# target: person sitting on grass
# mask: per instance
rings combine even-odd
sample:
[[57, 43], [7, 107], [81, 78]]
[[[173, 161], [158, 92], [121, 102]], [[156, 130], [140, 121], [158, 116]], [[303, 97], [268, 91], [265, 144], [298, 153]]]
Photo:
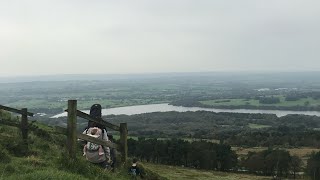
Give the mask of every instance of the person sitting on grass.
[[129, 169], [129, 174], [135, 178], [139, 176], [142, 178], [143, 178], [141, 171], [137, 164], [138, 160], [135, 158], [133, 158], [133, 159], [132, 163], [133, 162], [130, 168]]

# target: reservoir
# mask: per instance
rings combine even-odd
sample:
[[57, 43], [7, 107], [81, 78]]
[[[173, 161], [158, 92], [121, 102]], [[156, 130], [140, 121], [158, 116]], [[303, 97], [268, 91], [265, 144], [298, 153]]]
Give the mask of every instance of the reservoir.
[[[158, 112], [167, 112], [171, 111], [182, 112], [193, 111], [191, 112], [200, 111], [221, 112], [242, 113], [255, 113], [270, 114], [274, 114], [279, 117], [284, 116], [290, 114], [299, 114], [320, 116], [320, 112], [316, 111], [297, 111], [275, 110], [265, 110], [243, 109], [225, 109], [207, 108], [193, 107], [189, 107], [175, 106], [166, 103], [162, 104], [156, 104], [142, 105], [130, 106], [113, 108], [105, 109], [102, 110], [102, 115], [122, 115], [120, 114], [130, 115], [147, 113]], [[57, 114], [51, 118], [55, 118], [67, 116], [67, 112], [63, 112], [65, 113]], [[82, 112], [89, 113], [89, 110], [85, 110]]]

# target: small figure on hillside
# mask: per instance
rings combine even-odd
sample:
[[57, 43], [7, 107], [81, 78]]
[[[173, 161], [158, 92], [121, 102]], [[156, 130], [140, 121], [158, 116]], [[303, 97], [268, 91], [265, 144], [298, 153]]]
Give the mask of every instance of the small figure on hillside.
[[[102, 145], [99, 145], [91, 142], [87, 142], [87, 143], [88, 144], [84, 145], [83, 152], [83, 156], [86, 156], [86, 153], [89, 149], [89, 151], [93, 151], [98, 150], [99, 157], [100, 156], [101, 156], [105, 154]], [[87, 135], [88, 135], [95, 138], [99, 138], [102, 134], [102, 130], [96, 127], [92, 128], [91, 128]]]
[[137, 164], [138, 160], [135, 158], [133, 158], [132, 165], [129, 169], [129, 174], [135, 178], [139, 176], [142, 178], [143, 178], [142, 175], [141, 171]]

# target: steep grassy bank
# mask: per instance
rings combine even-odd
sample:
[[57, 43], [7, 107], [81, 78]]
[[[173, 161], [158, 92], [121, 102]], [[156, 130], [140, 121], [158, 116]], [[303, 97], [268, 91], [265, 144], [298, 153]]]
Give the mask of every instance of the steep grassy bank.
[[[81, 151], [82, 147], [83, 146], [79, 145], [79, 150], [77, 154], [77, 160], [71, 162], [68, 158], [65, 151], [65, 147], [66, 137], [63, 135], [56, 132], [51, 128], [34, 122], [33, 128], [29, 133], [28, 141], [29, 145], [29, 149], [27, 150], [21, 141], [20, 130], [15, 127], [4, 125], [3, 122], [0, 126], [0, 179], [10, 179], [14, 180], [19, 179], [39, 179], [37, 180], [46, 179], [59, 179], [63, 180], [70, 179], [104, 179], [119, 180], [130, 179], [130, 177], [127, 173], [127, 167], [120, 167], [114, 172], [106, 171], [95, 165], [87, 162], [82, 155]], [[150, 171], [146, 170], [147, 174], [146, 179], [165, 179]], [[2, 120], [3, 121], [17, 122], [17, 120], [10, 119]]]

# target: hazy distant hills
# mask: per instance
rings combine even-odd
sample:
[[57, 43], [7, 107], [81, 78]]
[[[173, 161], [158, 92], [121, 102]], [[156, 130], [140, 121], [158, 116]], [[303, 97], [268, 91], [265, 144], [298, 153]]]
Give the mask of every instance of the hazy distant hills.
[[309, 81], [313, 81], [320, 82], [320, 71], [318, 72], [260, 72], [262, 73], [256, 72], [206, 72], [184, 73], [160, 73], [138, 74], [81, 74], [59, 75], [28, 76], [20, 76], [4, 77], [0, 77], [0, 83], [11, 83], [24, 82], [47, 81], [85, 81], [94, 80], [98, 81], [119, 80], [133, 80], [131, 79], [139, 80], [146, 79], [144, 80], [159, 79], [191, 80], [202, 79], [204, 78], [219, 81], [279, 81], [290, 82]]

